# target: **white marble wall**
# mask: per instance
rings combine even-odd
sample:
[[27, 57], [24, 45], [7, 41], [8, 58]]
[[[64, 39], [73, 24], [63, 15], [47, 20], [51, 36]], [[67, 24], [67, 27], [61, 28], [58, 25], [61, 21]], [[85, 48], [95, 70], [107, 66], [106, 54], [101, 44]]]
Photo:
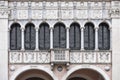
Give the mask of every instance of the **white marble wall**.
[[4, 7], [4, 5], [3, 5], [4, 3], [6, 7], [7, 6], [7, 2], [2, 1], [4, 2], [0, 1], [0, 79], [3, 80], [8, 80], [8, 77], [5, 76], [8, 76], [8, 8]]
[[120, 35], [119, 37], [120, 33], [120, 10], [119, 12], [120, 8], [120, 1], [112, 1], [112, 9], [113, 9], [111, 13], [112, 13], [111, 17], [112, 15], [112, 80], [114, 80], [118, 79], [119, 80], [120, 78], [119, 73], [120, 75]]

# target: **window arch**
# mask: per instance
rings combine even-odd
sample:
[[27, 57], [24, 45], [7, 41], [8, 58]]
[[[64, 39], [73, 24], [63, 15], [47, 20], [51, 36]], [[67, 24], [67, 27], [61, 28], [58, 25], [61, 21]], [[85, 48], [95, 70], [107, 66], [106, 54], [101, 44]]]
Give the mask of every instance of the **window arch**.
[[98, 48], [101, 50], [109, 50], [110, 48], [110, 32], [109, 27], [106, 23], [102, 23], [99, 25], [98, 36]]
[[25, 42], [24, 40], [25, 44], [24, 43], [25, 47], [25, 50], [34, 50], [35, 48], [35, 35], [36, 37], [35, 32], [35, 28], [34, 24], [30, 23], [28, 23], [25, 27], [24, 38]]
[[87, 23], [86, 25], [85, 23], [84, 36], [84, 49], [87, 50], [94, 50], [95, 46], [95, 34], [94, 25], [91, 23]]
[[81, 34], [80, 25], [77, 23], [73, 23], [72, 25], [71, 23], [69, 36], [70, 49], [75, 50], [80, 50], [81, 46]]
[[10, 34], [10, 49], [13, 50], [20, 50], [21, 48], [21, 31], [20, 26], [21, 28], [20, 24], [16, 23], [15, 23], [11, 25]]
[[46, 23], [42, 23], [39, 27], [38, 36], [39, 34], [38, 40], [39, 38], [38, 42], [39, 40], [38, 44], [39, 42], [39, 49], [41, 50], [45, 50], [50, 49], [50, 34], [49, 25]]
[[58, 24], [55, 24], [53, 32], [53, 47], [56, 48], [66, 48], [66, 32], [65, 25], [61, 23], [56, 23]]

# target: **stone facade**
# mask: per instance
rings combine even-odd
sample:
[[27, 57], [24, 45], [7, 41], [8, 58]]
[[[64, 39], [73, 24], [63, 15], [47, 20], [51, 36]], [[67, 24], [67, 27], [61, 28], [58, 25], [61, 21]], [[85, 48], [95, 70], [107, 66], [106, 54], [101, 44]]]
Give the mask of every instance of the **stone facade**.
[[[0, 58], [0, 80], [27, 80], [28, 78], [35, 77], [39, 77], [45, 80], [72, 80], [72, 78], [77, 77], [85, 78], [85, 80], [118, 80], [120, 79], [119, 75], [120, 71], [119, 69], [120, 65], [119, 63], [120, 59], [120, 55], [119, 53], [120, 49], [119, 44], [120, 46], [120, 40], [119, 42], [120, 36], [119, 37], [120, 31], [120, 24], [119, 26], [120, 20], [120, 1], [118, 0], [114, 1], [114, 0], [102, 0], [93, 1], [95, 0], [90, 1], [86, 0], [85, 1], [79, 0], [81, 1], [67, 0], [66, 1], [60, 0], [61, 1], [56, 0], [46, 1], [48, 0], [43, 1], [35, 0], [28, 1], [30, 0], [10, 0], [6, 1], [2, 0], [4, 1], [0, 1], [0, 20], [1, 24], [0, 29], [0, 53], [1, 51]], [[64, 49], [54, 49], [53, 46], [53, 35], [54, 25], [58, 22], [65, 24], [66, 30], [66, 48]], [[50, 28], [50, 50], [39, 50], [38, 47], [38, 33], [39, 25], [44, 22], [45, 22], [49, 24]], [[109, 24], [110, 36], [110, 49], [108, 50], [99, 50], [98, 47], [98, 35], [97, 35], [100, 23], [104, 22], [103, 23]], [[79, 50], [70, 50], [69, 43], [69, 32], [70, 26], [74, 21], [80, 25], [81, 33], [81, 49]], [[36, 35], [36, 41], [35, 50], [25, 50], [24, 45], [24, 35], [25, 25], [28, 23], [32, 23], [35, 25]], [[90, 22], [94, 24], [95, 32], [95, 50], [84, 50], [84, 25], [89, 22]], [[22, 26], [20, 27], [22, 36], [21, 45], [21, 50], [10, 50], [10, 33], [11, 25], [14, 23], [18, 23]]]

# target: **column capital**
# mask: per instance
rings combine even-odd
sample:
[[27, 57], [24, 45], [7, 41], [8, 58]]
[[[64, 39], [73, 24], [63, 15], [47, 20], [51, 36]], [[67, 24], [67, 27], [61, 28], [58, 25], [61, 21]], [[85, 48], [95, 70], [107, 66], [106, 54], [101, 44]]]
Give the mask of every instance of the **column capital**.
[[71, 27], [67, 27], [65, 28], [69, 30], [70, 28]]
[[55, 28], [51, 27], [48, 29], [52, 30]]
[[35, 27], [35, 30], [38, 31], [40, 29], [37, 27]]
[[8, 33], [10, 30], [10, 28], [8, 28]]
[[81, 30], [84, 30], [86, 28], [84, 27], [80, 27]]
[[98, 27], [93, 28], [96, 30], [97, 30], [100, 28]]
[[20, 29], [23, 31], [26, 29], [22, 27]]
[[112, 27], [109, 27], [109, 30], [112, 30]]

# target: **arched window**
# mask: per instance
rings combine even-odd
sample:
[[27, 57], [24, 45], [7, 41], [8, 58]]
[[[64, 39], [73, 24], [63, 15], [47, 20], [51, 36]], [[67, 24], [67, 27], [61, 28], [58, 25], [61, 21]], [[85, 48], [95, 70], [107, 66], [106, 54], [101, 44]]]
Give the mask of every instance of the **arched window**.
[[91, 23], [87, 23], [86, 25], [85, 23], [84, 36], [84, 49], [87, 50], [94, 50], [95, 46], [95, 34], [94, 25]]
[[80, 25], [77, 23], [73, 23], [72, 25], [71, 23], [69, 36], [70, 49], [75, 50], [80, 50], [81, 46], [81, 36]]
[[16, 23], [15, 23], [11, 25], [10, 34], [10, 49], [13, 50], [20, 50], [21, 48], [21, 31], [20, 26], [21, 28], [20, 24]]
[[110, 48], [110, 32], [109, 27], [106, 23], [102, 23], [99, 25], [98, 36], [98, 48], [101, 50], [109, 50]]
[[24, 43], [25, 46], [25, 50], [34, 50], [35, 48], [35, 28], [34, 24], [30, 23], [28, 23], [25, 27], [24, 37], [26, 38], [24, 38], [25, 42], [24, 40], [25, 44]]
[[38, 36], [39, 42], [39, 49], [41, 50], [45, 50], [50, 49], [50, 34], [49, 25], [46, 23], [42, 23], [39, 28], [39, 33], [38, 31], [39, 35], [39, 38]]
[[54, 27], [53, 35], [54, 33], [53, 38], [53, 47], [56, 48], [66, 48], [66, 32], [65, 25], [61, 23], [57, 23]]

